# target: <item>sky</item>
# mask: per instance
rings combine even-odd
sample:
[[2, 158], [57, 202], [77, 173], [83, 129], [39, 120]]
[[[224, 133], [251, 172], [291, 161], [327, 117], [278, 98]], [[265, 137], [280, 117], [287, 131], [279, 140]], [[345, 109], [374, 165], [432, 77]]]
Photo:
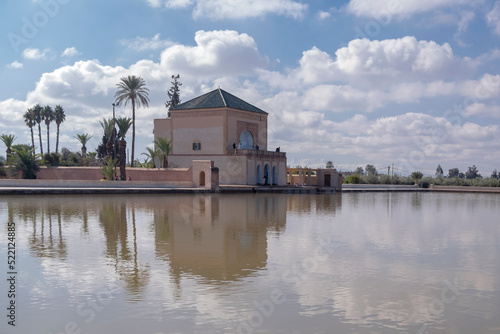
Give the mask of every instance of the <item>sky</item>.
[[[22, 117], [25, 111], [36, 104], [55, 106], [60, 103], [66, 113], [66, 122], [61, 125], [60, 146], [77, 152], [81, 147], [74, 135], [87, 133], [93, 136], [86, 148], [94, 152], [102, 139], [100, 120], [111, 117], [116, 85], [123, 76], [134, 75], [142, 77], [150, 91], [150, 105], [136, 111], [136, 156], [143, 161], [146, 148], [153, 145], [153, 119], [166, 117], [165, 103], [172, 75], [180, 74], [182, 102], [219, 87], [268, 112], [269, 150], [280, 147], [287, 155], [289, 165], [321, 167], [329, 160], [341, 171], [353, 170], [358, 166], [373, 165], [381, 172], [394, 164], [396, 173], [405, 175], [417, 170], [433, 176], [439, 163], [445, 172], [456, 167], [464, 172], [474, 164], [485, 178], [495, 169], [500, 169], [500, 1], [476, 0], [348, 0], [342, 1], [248, 0], [4, 0], [0, 4], [0, 75], [3, 79], [0, 95], [0, 134], [15, 134], [17, 143], [31, 143], [30, 132]], [[116, 108], [116, 115], [131, 117], [131, 107]], [[55, 124], [49, 145], [55, 149]], [[44, 148], [46, 152], [46, 135], [43, 131]], [[0, 155], [6, 148], [0, 143]]]

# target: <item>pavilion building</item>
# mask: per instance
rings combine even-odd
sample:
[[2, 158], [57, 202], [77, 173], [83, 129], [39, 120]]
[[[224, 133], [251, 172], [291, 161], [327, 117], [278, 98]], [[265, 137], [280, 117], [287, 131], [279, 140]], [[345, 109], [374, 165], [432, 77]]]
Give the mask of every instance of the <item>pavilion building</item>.
[[238, 185], [286, 185], [286, 154], [278, 149], [268, 150], [267, 128], [268, 113], [253, 105], [219, 88], [210, 92], [180, 104], [170, 109], [168, 117], [154, 120], [154, 138], [165, 137], [172, 140], [172, 151], [168, 158], [169, 167], [189, 167], [193, 164], [193, 160], [211, 160], [219, 170], [219, 183], [225, 185], [231, 184]]

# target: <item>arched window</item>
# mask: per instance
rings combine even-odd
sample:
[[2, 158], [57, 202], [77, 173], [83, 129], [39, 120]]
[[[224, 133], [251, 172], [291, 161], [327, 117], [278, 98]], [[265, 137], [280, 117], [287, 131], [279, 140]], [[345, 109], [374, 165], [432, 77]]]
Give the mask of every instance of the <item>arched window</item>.
[[240, 138], [240, 145], [241, 149], [253, 149], [254, 142], [253, 137], [250, 131], [246, 130], [245, 130], [241, 133]]

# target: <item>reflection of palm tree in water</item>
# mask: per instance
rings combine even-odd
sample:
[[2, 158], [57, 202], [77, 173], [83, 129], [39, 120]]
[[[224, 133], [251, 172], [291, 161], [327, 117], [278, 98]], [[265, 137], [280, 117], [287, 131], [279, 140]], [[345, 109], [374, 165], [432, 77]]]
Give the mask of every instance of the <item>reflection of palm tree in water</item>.
[[[67, 255], [67, 245], [65, 244], [62, 232], [62, 221], [60, 208], [54, 208], [54, 206], [50, 204], [45, 207], [43, 203], [41, 207], [29, 207], [22, 211], [26, 221], [26, 216], [31, 217], [33, 224], [33, 233], [29, 240], [30, 248], [34, 255], [42, 258], [46, 257], [51, 258], [56, 258], [65, 259]], [[54, 240], [52, 219], [55, 214], [57, 214], [57, 218], [58, 226], [57, 230], [58, 236], [57, 240]], [[48, 237], [46, 240], [46, 230], [45, 219], [48, 219]], [[40, 231], [37, 231], [37, 221], [41, 222]], [[41, 212], [40, 219], [37, 218], [37, 213]]]
[[118, 208], [116, 203], [106, 203], [100, 212], [100, 221], [103, 228], [106, 239], [107, 251], [108, 257], [115, 259], [115, 269], [125, 283], [125, 288], [135, 296], [139, 295], [149, 281], [149, 266], [143, 266], [138, 263], [138, 253], [135, 212], [135, 208], [132, 203], [131, 213], [132, 217], [133, 247], [133, 252], [132, 254], [127, 244], [128, 230], [128, 218], [125, 201], [120, 203]]

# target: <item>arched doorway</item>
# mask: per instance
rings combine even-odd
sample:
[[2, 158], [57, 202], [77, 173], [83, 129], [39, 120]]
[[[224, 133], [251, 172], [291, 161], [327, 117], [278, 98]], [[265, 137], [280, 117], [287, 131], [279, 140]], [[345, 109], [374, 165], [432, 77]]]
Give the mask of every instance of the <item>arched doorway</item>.
[[262, 184], [262, 168], [260, 164], [258, 164], [257, 167], [256, 180], [256, 184]]
[[240, 138], [240, 148], [243, 149], [253, 149], [254, 141], [253, 136], [250, 131], [246, 130], [245, 130], [241, 133]]
[[199, 181], [199, 186], [201, 187], [205, 186], [206, 183], [205, 178], [205, 172], [203, 171], [200, 172]]
[[270, 184], [274, 185], [277, 185], [278, 179], [277, 170], [277, 166], [273, 166], [272, 171], [272, 183]]
[[269, 164], [265, 164], [264, 169], [264, 176], [263, 174], [264, 181], [264, 185], [269, 185], [270, 183], [270, 169]]

